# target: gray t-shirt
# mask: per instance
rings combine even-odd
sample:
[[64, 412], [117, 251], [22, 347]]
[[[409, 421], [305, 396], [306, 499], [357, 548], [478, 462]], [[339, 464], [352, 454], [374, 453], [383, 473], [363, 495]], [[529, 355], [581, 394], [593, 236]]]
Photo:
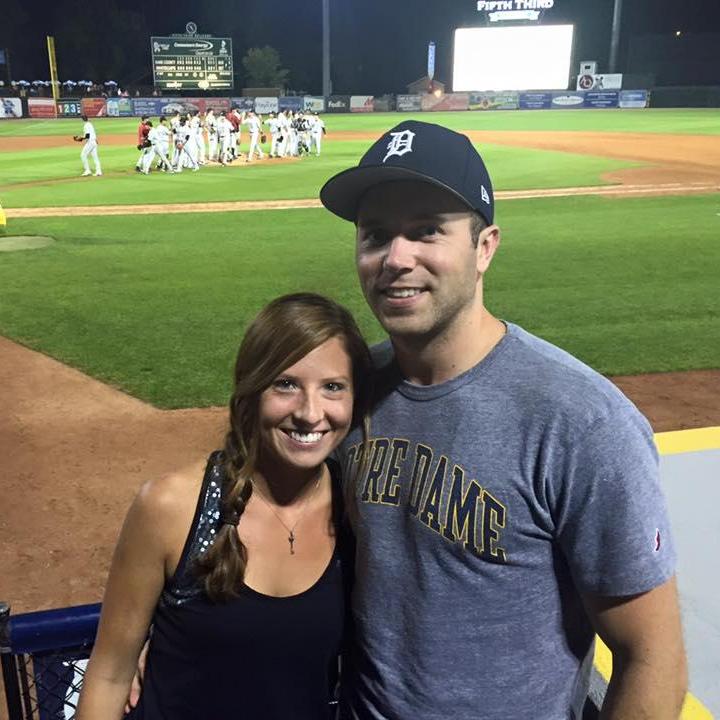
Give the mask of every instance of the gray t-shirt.
[[[353, 598], [355, 649], [344, 674], [346, 711], [351, 718], [406, 720], [564, 720], [581, 717], [591, 665], [594, 634], [578, 592], [620, 597], [653, 589], [673, 576], [675, 559], [666, 509], [659, 485], [657, 456], [649, 423], [613, 384], [565, 352], [509, 323], [507, 334], [480, 364], [448, 382], [421, 387], [402, 380], [393, 362], [379, 372], [379, 396], [371, 422], [371, 452], [367, 475], [357, 481], [358, 502], [356, 576]], [[355, 430], [338, 450], [346, 479], [357, 475], [361, 434]]]

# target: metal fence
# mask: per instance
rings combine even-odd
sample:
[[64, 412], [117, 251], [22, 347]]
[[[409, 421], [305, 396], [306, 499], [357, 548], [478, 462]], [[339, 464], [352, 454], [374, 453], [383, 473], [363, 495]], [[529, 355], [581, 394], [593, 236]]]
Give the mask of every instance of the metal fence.
[[71, 720], [74, 716], [87, 662], [95, 638], [100, 612], [100, 604], [85, 605], [16, 615], [12, 616], [8, 605], [0, 602], [0, 656], [9, 720]]

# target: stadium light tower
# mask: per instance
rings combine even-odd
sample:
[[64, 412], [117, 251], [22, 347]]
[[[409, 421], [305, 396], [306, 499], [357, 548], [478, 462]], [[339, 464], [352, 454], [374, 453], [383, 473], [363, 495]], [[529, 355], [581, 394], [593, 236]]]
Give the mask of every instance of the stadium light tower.
[[332, 91], [332, 86], [330, 76], [330, 25], [329, 0], [322, 0], [323, 44], [322, 75], [322, 92], [325, 97], [329, 96]]
[[615, 0], [612, 29], [610, 55], [609, 70], [610, 73], [616, 73], [617, 69], [617, 60], [619, 40], [621, 15], [622, 11], [622, 0]]

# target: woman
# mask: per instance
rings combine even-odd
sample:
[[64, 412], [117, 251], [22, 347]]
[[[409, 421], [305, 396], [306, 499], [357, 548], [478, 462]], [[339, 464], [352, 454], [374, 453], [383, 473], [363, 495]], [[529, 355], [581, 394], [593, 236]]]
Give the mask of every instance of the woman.
[[203, 474], [203, 464], [145, 485], [139, 492], [125, 520], [110, 572], [96, 644], [87, 671], [76, 720], [122, 719], [126, 697], [149, 626], [153, 626], [141, 699], [128, 717], [138, 719], [253, 720], [328, 718], [345, 613], [344, 592], [348, 575], [338, 531], [340, 497], [338, 472], [327, 458], [363, 414], [356, 400], [368, 396], [363, 386], [369, 374], [369, 352], [350, 314], [332, 301], [313, 294], [284, 296], [270, 303], [251, 324], [241, 344], [235, 368], [235, 388], [230, 403], [230, 425], [223, 450], [211, 454]]

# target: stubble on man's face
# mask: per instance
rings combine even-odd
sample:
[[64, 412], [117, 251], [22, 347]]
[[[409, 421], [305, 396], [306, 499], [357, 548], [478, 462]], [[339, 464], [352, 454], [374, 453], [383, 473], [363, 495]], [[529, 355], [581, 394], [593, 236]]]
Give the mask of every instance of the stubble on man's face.
[[477, 303], [479, 296], [479, 276], [477, 268], [477, 250], [471, 239], [471, 214], [465, 205], [450, 192], [424, 182], [414, 181], [399, 181], [376, 186], [365, 195], [360, 204], [357, 227], [356, 256], [358, 274], [367, 302], [382, 325], [392, 337], [409, 342], [425, 343], [450, 332]]

